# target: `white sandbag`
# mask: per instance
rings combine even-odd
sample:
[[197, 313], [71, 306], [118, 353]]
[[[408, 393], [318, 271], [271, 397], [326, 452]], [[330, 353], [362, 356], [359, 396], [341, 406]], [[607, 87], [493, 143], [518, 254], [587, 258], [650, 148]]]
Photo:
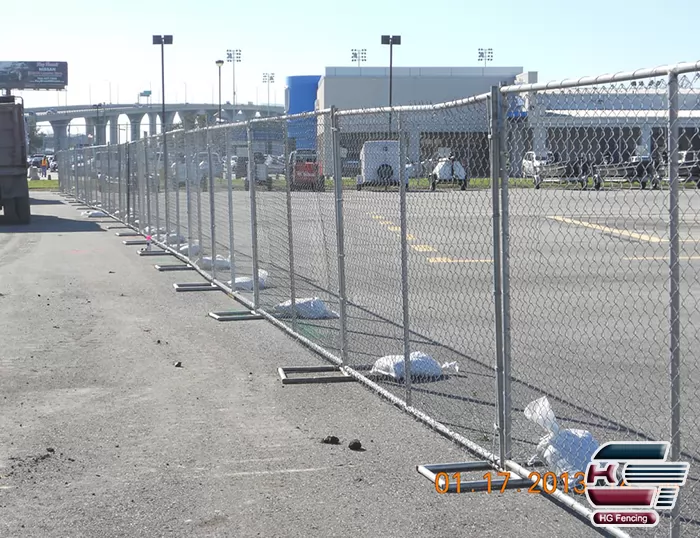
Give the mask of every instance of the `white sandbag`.
[[320, 319], [339, 318], [339, 314], [330, 309], [320, 298], [301, 298], [296, 300], [293, 308], [291, 299], [275, 306], [275, 312], [280, 315], [285, 317], [287, 316], [291, 317], [295, 310], [297, 318], [312, 319]]
[[167, 230], [163, 227], [157, 229], [155, 226], [148, 226], [144, 229], [144, 233], [154, 235], [161, 234], [165, 234]]
[[[235, 278], [235, 288], [233, 289], [252, 291], [254, 286], [254, 281], [252, 276], [242, 276]], [[269, 275], [267, 271], [263, 270], [258, 270], [258, 285], [259, 289], [263, 289], [266, 287], [267, 279]], [[226, 283], [231, 287], [231, 280]]]
[[184, 237], [175, 233], [170, 233], [172, 234], [164, 235], [161, 234], [154, 237], [154, 240], [164, 243], [168, 245], [174, 245], [186, 243], [188, 241]]
[[227, 270], [231, 268], [230, 260], [218, 254], [214, 260], [209, 256], [205, 256], [200, 259], [198, 263], [199, 267], [205, 270], [211, 270], [214, 266], [218, 270]]
[[[420, 351], [415, 351], [410, 354], [411, 377], [432, 378], [438, 378], [442, 376], [445, 369], [453, 369], [459, 372], [459, 365], [455, 362], [446, 363], [441, 366], [437, 361], [430, 356]], [[383, 375], [391, 377], [397, 380], [402, 380], [405, 376], [405, 362], [404, 355], [391, 355], [382, 357], [375, 362], [370, 373]]]
[[578, 472], [585, 472], [599, 444], [589, 431], [574, 429], [560, 429], [553, 410], [546, 396], [527, 404], [524, 411], [525, 417], [550, 432], [541, 439], [536, 449], [536, 454], [531, 458], [530, 463], [539, 460], [547, 465], [550, 470], [558, 475], [566, 472], [571, 476]]
[[179, 251], [182, 255], [190, 257], [197, 256], [201, 251], [200, 245], [196, 242], [189, 245], [184, 245], [179, 248]]
[[84, 211], [83, 210], [82, 215], [87, 218], [93, 218], [106, 217], [107, 215], [105, 212], [97, 210], [91, 210], [89, 211]]

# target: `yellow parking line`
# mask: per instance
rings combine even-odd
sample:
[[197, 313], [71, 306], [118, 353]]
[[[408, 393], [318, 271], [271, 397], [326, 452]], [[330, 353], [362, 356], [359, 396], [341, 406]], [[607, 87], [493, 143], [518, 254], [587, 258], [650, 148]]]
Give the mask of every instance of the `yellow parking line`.
[[434, 252], [436, 249], [429, 245], [421, 244], [423, 245], [411, 245], [412, 249], [418, 252]]
[[373, 215], [372, 218], [376, 220], [385, 220], [385, 217], [380, 215]]
[[600, 225], [559, 216], [550, 216], [546, 218], [560, 222], [579, 226], [615, 235], [652, 243], [660, 243], [668, 241], [653, 235], [636, 233]]
[[398, 232], [401, 230], [400, 226], [388, 226], [388, 230], [394, 232]]
[[407, 234], [406, 237], [408, 241], [412, 241], [416, 240], [416, 237], [410, 234]]
[[432, 257], [426, 259], [430, 263], [491, 263], [494, 261], [491, 259], [465, 259], [445, 257]]

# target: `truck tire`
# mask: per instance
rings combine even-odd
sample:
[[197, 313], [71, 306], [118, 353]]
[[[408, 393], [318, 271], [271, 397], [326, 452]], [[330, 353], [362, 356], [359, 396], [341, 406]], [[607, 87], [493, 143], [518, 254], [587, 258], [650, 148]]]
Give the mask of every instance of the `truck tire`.
[[30, 224], [31, 220], [30, 200], [28, 196], [26, 197], [19, 197], [14, 199], [15, 207], [15, 213], [17, 220], [18, 224]]

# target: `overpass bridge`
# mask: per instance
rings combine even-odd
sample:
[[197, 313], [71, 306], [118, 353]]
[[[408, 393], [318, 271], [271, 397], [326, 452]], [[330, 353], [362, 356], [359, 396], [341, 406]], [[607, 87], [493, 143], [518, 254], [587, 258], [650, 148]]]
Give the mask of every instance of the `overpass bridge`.
[[[119, 137], [118, 118], [125, 114], [129, 119], [132, 141], [141, 138], [141, 122], [146, 115], [149, 119], [149, 135], [157, 134], [157, 118], [161, 120], [161, 132], [163, 125], [172, 126], [177, 112], [185, 129], [194, 129], [196, 117], [204, 114], [212, 124], [219, 111], [218, 105], [212, 104], [182, 103], [166, 104], [165, 118], [162, 117], [161, 104], [110, 104], [63, 106], [30, 108], [25, 109], [25, 113], [35, 116], [37, 123], [45, 122], [50, 123], [54, 134], [54, 150], [67, 149], [67, 139], [68, 125], [72, 120], [81, 119], [85, 120], [86, 134], [92, 134], [97, 145], [106, 144], [107, 126], [109, 125], [110, 141], [116, 141]], [[243, 121], [257, 117], [274, 116], [284, 114], [284, 107], [280, 105], [255, 105], [251, 103], [233, 105], [227, 103], [222, 105], [222, 118], [227, 121]]]

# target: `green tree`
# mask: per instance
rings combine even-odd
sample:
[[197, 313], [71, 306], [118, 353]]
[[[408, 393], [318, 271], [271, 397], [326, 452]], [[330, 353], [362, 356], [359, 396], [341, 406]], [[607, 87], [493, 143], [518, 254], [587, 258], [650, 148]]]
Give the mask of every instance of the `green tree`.
[[45, 138], [47, 137], [46, 133], [40, 132], [37, 127], [36, 117], [30, 116], [28, 119], [28, 124], [29, 130], [28, 134], [29, 138], [29, 153], [33, 154], [42, 152], [45, 146]]

